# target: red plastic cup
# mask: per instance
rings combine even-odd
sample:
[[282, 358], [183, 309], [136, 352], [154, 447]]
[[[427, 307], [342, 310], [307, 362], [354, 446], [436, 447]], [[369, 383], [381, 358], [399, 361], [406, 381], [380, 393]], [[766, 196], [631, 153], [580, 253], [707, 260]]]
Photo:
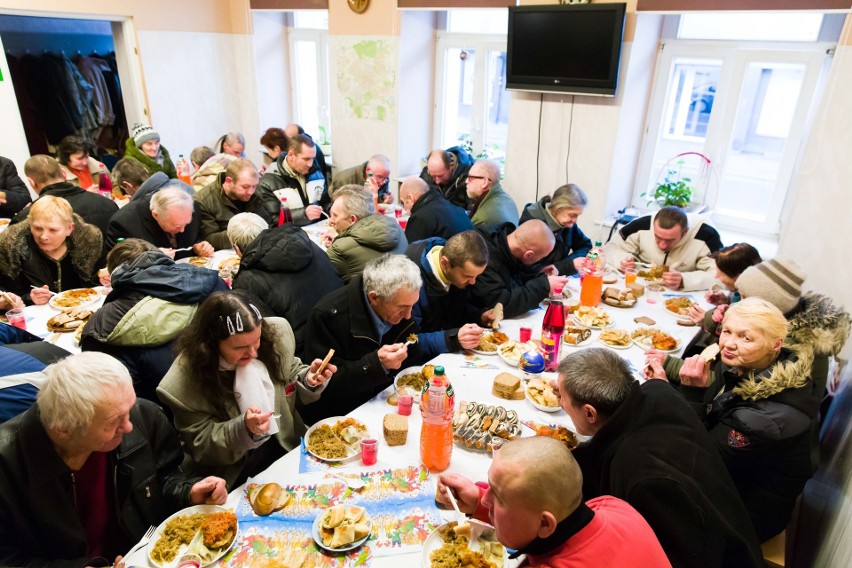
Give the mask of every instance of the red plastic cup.
[[403, 210], [404, 211], [402, 206], [395, 206], [394, 209], [394, 215], [396, 219], [400, 219], [403, 214]]
[[378, 443], [376, 439], [367, 439], [361, 441], [360, 445], [361, 451], [362, 464], [366, 466], [375, 465], [377, 460]]
[[406, 229], [408, 220], [408, 217], [400, 217], [399, 219], [398, 217], [398, 222], [401, 228], [404, 230]]
[[531, 340], [532, 334], [532, 329], [528, 327], [521, 327], [519, 331], [519, 339], [520, 343], [525, 343]]
[[23, 308], [16, 308], [11, 310], [7, 311], [5, 315], [9, 324], [13, 326], [21, 329], [26, 331], [26, 319]]
[[413, 405], [413, 395], [402, 395], [398, 397], [398, 414], [408, 416], [411, 414]]

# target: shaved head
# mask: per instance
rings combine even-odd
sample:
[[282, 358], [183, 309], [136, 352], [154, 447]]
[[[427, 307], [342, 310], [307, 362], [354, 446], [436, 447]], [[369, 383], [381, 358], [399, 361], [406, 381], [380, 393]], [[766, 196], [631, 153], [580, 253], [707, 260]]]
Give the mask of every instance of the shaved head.
[[399, 189], [399, 193], [400, 201], [405, 209], [410, 212], [411, 208], [423, 194], [429, 191], [429, 186], [424, 180], [419, 177], [409, 177], [404, 180]]
[[555, 236], [545, 222], [535, 219], [531, 219], [518, 226], [516, 230], [508, 235], [507, 241], [513, 256], [527, 265], [533, 264], [543, 259], [553, 250], [555, 243]]

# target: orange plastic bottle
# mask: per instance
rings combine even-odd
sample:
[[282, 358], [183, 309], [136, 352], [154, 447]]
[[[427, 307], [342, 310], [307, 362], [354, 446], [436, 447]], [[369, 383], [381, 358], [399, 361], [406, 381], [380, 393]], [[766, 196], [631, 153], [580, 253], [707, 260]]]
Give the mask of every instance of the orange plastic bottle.
[[443, 366], [436, 366], [434, 376], [425, 387], [421, 397], [420, 405], [422, 418], [422, 423], [420, 445], [422, 463], [432, 472], [438, 472], [446, 470], [450, 462], [452, 451], [452, 420], [454, 412], [454, 392], [445, 374]]
[[176, 170], [178, 178], [185, 183], [192, 186], [191, 172], [189, 164], [182, 154], [181, 154], [176, 165]]
[[603, 271], [594, 271], [583, 274], [581, 285], [580, 304], [584, 306], [597, 306], [601, 301], [603, 275]]

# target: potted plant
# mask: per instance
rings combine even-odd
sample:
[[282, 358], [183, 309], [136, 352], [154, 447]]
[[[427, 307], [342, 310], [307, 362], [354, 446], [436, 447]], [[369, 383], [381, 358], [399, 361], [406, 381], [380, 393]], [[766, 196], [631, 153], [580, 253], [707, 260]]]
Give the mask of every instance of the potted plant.
[[[681, 177], [680, 172], [674, 169], [669, 169], [662, 181], [653, 190], [641, 194], [647, 197], [648, 204], [657, 204], [661, 207], [671, 206], [675, 206], [684, 208], [690, 205], [693, 192], [693, 189], [690, 184], [692, 180], [688, 177]], [[683, 164], [681, 160], [678, 164]]]

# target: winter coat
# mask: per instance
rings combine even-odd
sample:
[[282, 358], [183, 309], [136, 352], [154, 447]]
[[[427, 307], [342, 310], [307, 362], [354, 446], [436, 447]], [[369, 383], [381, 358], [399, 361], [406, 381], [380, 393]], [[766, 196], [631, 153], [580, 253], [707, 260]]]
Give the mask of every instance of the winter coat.
[[537, 202], [526, 205], [518, 223], [523, 223], [531, 219], [537, 219], [545, 222], [554, 234], [555, 238], [554, 250], [541, 261], [534, 266], [540, 269], [549, 265], [554, 265], [561, 275], [570, 275], [578, 273], [573, 263], [574, 259], [585, 257], [591, 249], [592, 243], [575, 222], [570, 228], [565, 228], [556, 221], [549, 211], [550, 196], [545, 196]]
[[0, 204], [0, 217], [10, 218], [23, 209], [31, 202], [31, 196], [23, 180], [18, 174], [17, 170], [13, 162], [7, 158], [0, 156], [0, 192], [5, 192], [5, 203]]
[[232, 288], [247, 290], [262, 300], [275, 315], [286, 319], [292, 328], [296, 342], [296, 353], [301, 356], [304, 348], [305, 326], [311, 309], [322, 297], [344, 285], [323, 249], [314, 244], [301, 228], [291, 223], [261, 232], [243, 251], [239, 271], [232, 281]]
[[[426, 165], [421, 172], [420, 176], [430, 187], [437, 188], [446, 199], [453, 204], [465, 209], [469, 209], [470, 201], [467, 196], [466, 189], [466, 181], [469, 170], [476, 160], [465, 149], [459, 146], [455, 146], [445, 150], [452, 155], [451, 160], [454, 166], [453, 172], [449, 180], [443, 184], [437, 184], [428, 171]], [[430, 236], [441, 236], [439, 235], [427, 235]]]
[[[46, 195], [63, 198], [71, 205], [72, 210], [86, 222], [98, 228], [105, 235], [111, 217], [119, 208], [112, 200], [96, 193], [90, 192], [66, 181], [45, 186], [40, 193], [39, 198]], [[12, 224], [20, 223], [26, 219], [29, 213], [28, 207], [17, 214], [12, 221]]]
[[21, 329], [5, 324], [0, 324], [0, 361], [4, 362], [0, 370], [0, 424], [26, 411], [35, 403], [38, 393], [45, 380], [43, 371], [45, 367], [70, 355], [68, 351], [41, 339]]
[[[133, 199], [112, 216], [106, 235], [107, 250], [111, 250], [120, 238], [140, 238], [159, 248], [170, 248], [171, 246], [167, 233], [163, 230], [154, 218], [150, 209], [151, 195], [138, 199]], [[183, 232], [176, 235], [176, 248], [190, 247], [203, 240], [199, 236], [201, 215], [198, 206], [195, 206], [190, 223], [185, 227]], [[176, 252], [175, 259], [191, 256], [195, 254], [192, 250]]]
[[142, 183], [136, 193], [131, 197], [131, 201], [136, 200], [142, 200], [150, 197], [155, 193], [166, 186], [173, 187], [178, 187], [193, 197], [195, 192], [190, 185], [178, 179], [170, 179], [164, 172], [156, 172]]
[[618, 267], [622, 259], [631, 255], [638, 261], [668, 266], [669, 270], [680, 272], [683, 280], [682, 291], [704, 290], [711, 287], [715, 280], [715, 261], [708, 255], [719, 250], [723, 246], [718, 233], [706, 220], [699, 216], [689, 216], [689, 229], [677, 246], [666, 252], [660, 250], [656, 243], [653, 228], [654, 214], [635, 219], [619, 230], [615, 238], [604, 246], [608, 264]]
[[471, 218], [472, 223], [476, 226], [487, 225], [497, 225], [505, 223], [510, 223], [517, 226], [519, 218], [517, 206], [511, 196], [502, 188], [500, 183], [496, 182], [482, 198], [479, 202], [474, 204], [472, 211]]
[[482, 227], [477, 229], [486, 241], [489, 251], [489, 261], [485, 270], [477, 279], [473, 286], [471, 295], [473, 303], [484, 312], [491, 309], [500, 301], [503, 305], [505, 318], [514, 318], [536, 308], [550, 294], [550, 286], [546, 275], [538, 272], [513, 257], [507, 243], [507, 236], [516, 229], [513, 224], [507, 223], [497, 227]]
[[[111, 565], [113, 558], [87, 558], [87, 537], [77, 511], [74, 475], [57, 454], [42, 425], [38, 407], [34, 406], [26, 412], [0, 426], [0, 564], [7, 566], [81, 567]], [[186, 476], [179, 468], [184, 455], [179, 440], [160, 408], [147, 400], [138, 399], [130, 414], [133, 430], [124, 434], [119, 446], [107, 454], [109, 475], [115, 482], [115, 502], [120, 531], [127, 546], [139, 540], [150, 526], [156, 526], [173, 513], [191, 504], [189, 495], [192, 484], [200, 479]]]
[[[330, 362], [337, 366], [337, 371], [328, 383], [328, 387], [319, 401], [300, 408], [300, 412], [308, 425], [327, 417], [345, 415], [369, 400], [392, 383], [392, 377], [381, 365], [377, 350], [383, 345], [404, 342], [409, 334], [418, 332], [417, 322], [412, 319], [403, 319], [380, 337], [373, 323], [363, 288], [363, 278], [359, 274], [345, 286], [329, 294], [317, 303], [309, 315], [306, 332], [305, 345], [306, 360], [323, 359], [331, 347], [336, 351]], [[415, 344], [408, 347], [408, 357], [399, 368], [404, 368], [419, 357], [419, 346]]]
[[[369, 162], [365, 162], [361, 164], [338, 172], [333, 176], [329, 194], [332, 199], [336, 190], [345, 185], [352, 184], [358, 185], [363, 187], [367, 179], [366, 168]], [[385, 196], [389, 194], [389, 179], [378, 188], [378, 199], [380, 203], [384, 202]]]
[[277, 217], [270, 212], [278, 206], [276, 201], [271, 207], [263, 203], [263, 194], [257, 192], [253, 193], [248, 202], [234, 202], [225, 195], [223, 185], [226, 175], [223, 171], [212, 183], [196, 193], [194, 197], [201, 215], [200, 232], [200, 238], [207, 241], [217, 250], [231, 248], [231, 244], [227, 234], [228, 223], [233, 216], [243, 212], [254, 213], [262, 217], [269, 224], [277, 221]]
[[387, 253], [400, 254], [404, 253], [408, 243], [406, 236], [399, 224], [394, 218], [379, 214], [372, 214], [357, 221], [337, 236], [327, 250], [328, 257], [340, 275], [344, 283], [348, 282], [355, 276], [361, 274], [366, 263]]
[[[270, 376], [274, 387], [274, 404], [279, 430], [271, 439], [254, 440], [246, 429], [244, 415], [240, 410], [235, 397], [222, 401], [212, 401], [203, 386], [191, 381], [185, 367], [193, 363], [179, 355], [157, 389], [158, 396], [173, 412], [175, 425], [182, 437], [186, 455], [182, 470], [220, 476], [225, 479], [230, 487], [240, 474], [248, 457], [248, 452], [264, 443], [276, 443], [288, 451], [298, 446], [306, 428], [295, 408], [296, 396], [303, 402], [316, 401], [325, 386], [313, 389], [306, 386], [305, 379], [308, 368], [294, 354], [295, 343], [289, 324], [281, 318], [270, 317], [264, 319], [264, 325], [272, 326], [278, 336], [275, 346], [284, 376]], [[229, 376], [221, 378], [233, 381], [233, 373], [221, 372]], [[223, 403], [225, 410], [219, 410], [215, 402]]]
[[672, 386], [661, 380], [650, 380], [641, 385], [634, 381], [626, 398], [588, 442], [581, 444], [573, 453], [583, 473], [583, 499], [609, 495], [623, 499], [637, 510], [653, 529], [674, 568], [764, 567], [762, 555], [748, 516], [722, 460], [702, 423]]
[[[100, 169], [102, 166], [109, 176], [105, 164], [89, 156], [87, 163], [87, 168], [91, 176], [94, 185], [99, 185], [100, 175]], [[68, 166], [60, 163], [60, 167], [65, 173], [65, 180], [77, 187], [81, 187], [80, 179], [78, 177]], [[81, 188], [85, 190], [89, 188]]]
[[37, 245], [31, 233], [29, 220], [11, 226], [0, 235], [0, 287], [20, 296], [27, 304], [31, 303], [30, 294], [31, 286], [41, 287], [46, 284], [51, 291], [57, 292], [96, 285], [98, 280], [96, 272], [102, 249], [102, 234], [95, 226], [85, 223], [79, 215], [73, 214], [74, 228], [70, 236], [66, 238], [67, 253], [61, 260], [55, 260], [43, 254]]
[[446, 245], [446, 240], [437, 237], [410, 244], [406, 250], [405, 255], [420, 268], [423, 285], [420, 290], [419, 298], [412, 311], [412, 317], [417, 323], [420, 330], [418, 341], [424, 358], [431, 358], [441, 353], [456, 352], [461, 349], [458, 339], [458, 329], [467, 323], [477, 323], [479, 313], [468, 303], [470, 287], [461, 288], [451, 285], [446, 289], [433, 271], [427, 256], [434, 247]]
[[287, 153], [282, 153], [276, 161], [272, 163], [261, 178], [256, 190], [270, 209], [270, 213], [277, 218], [282, 204], [281, 197], [286, 198], [284, 205], [289, 209], [293, 222], [301, 227], [319, 221], [321, 217], [315, 220], [309, 220], [305, 214], [305, 207], [312, 204], [319, 205], [327, 212], [331, 202], [329, 197], [324, 173], [316, 159], [305, 178], [306, 188], [303, 188], [298, 178], [289, 173], [285, 165]]
[[[816, 468], [817, 415], [823, 392], [810, 377], [812, 359], [807, 353], [782, 348], [779, 359], [767, 368], [741, 376], [730, 369], [720, 359], [715, 363], [713, 375], [707, 387], [691, 387], [680, 385], [681, 392], [704, 422], [731, 475], [749, 514], [758, 537], [762, 542], [780, 533], [789, 523], [796, 500]], [[677, 382], [682, 360], [667, 356], [665, 368], [670, 380]]]
[[102, 307], [92, 315], [82, 331], [81, 347], [83, 351], [101, 351], [118, 358], [129, 370], [138, 396], [157, 402], [155, 389], [174, 361], [173, 340], [188, 324], [200, 303], [214, 292], [229, 289], [215, 271], [182, 263], [178, 264], [159, 251], [147, 251], [129, 263], [122, 264], [114, 270], [111, 276], [111, 290]]
[[439, 237], [445, 240], [458, 233], [473, 229], [474, 225], [470, 220], [466, 211], [462, 208], [452, 204], [443, 197], [440, 192], [433, 189], [423, 194], [412, 207], [405, 231], [408, 241], [413, 242], [434, 237]]
[[212, 156], [202, 164], [196, 172], [192, 174], [191, 178], [192, 182], [192, 187], [195, 191], [199, 191], [210, 184], [217, 180], [220, 173], [224, 172], [229, 164], [238, 158], [230, 154], [220, 153]]
[[163, 163], [161, 166], [157, 160], [150, 157], [142, 152], [136, 145], [132, 137], [127, 139], [125, 146], [125, 153], [124, 157], [133, 159], [139, 162], [148, 170], [149, 174], [153, 174], [156, 172], [164, 172], [168, 177], [173, 179], [177, 178], [177, 174], [175, 166], [171, 159], [168, 150], [161, 144], [160, 149], [163, 159]]

